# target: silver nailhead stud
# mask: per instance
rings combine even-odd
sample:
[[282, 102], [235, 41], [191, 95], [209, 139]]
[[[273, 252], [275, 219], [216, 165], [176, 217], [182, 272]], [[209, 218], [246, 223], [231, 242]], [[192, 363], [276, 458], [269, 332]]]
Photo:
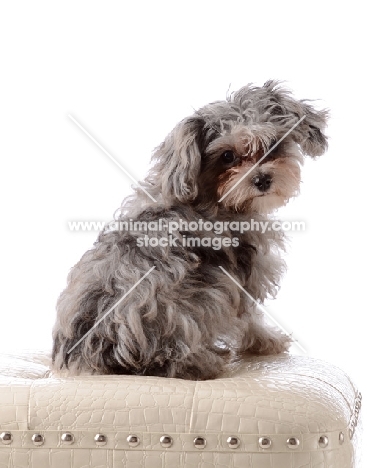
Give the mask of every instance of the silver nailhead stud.
[[12, 443], [13, 439], [12, 434], [9, 432], [3, 432], [0, 434], [0, 438], [1, 442], [5, 445], [8, 445]]
[[238, 448], [240, 444], [240, 439], [232, 436], [227, 438], [227, 443], [229, 447], [229, 448], [234, 449]]
[[130, 435], [127, 437], [127, 441], [130, 447], [136, 447], [140, 444], [140, 440], [138, 436], [134, 435]]
[[271, 447], [272, 442], [270, 438], [266, 437], [260, 437], [259, 440], [259, 446], [264, 449], [267, 449]]
[[106, 445], [107, 441], [107, 436], [106, 436], [103, 434], [96, 434], [94, 438], [94, 440], [97, 446], [102, 446]]
[[169, 436], [165, 435], [160, 438], [160, 443], [163, 448], [167, 448], [171, 447], [173, 443], [173, 439]]
[[73, 444], [75, 439], [73, 435], [74, 434], [68, 433], [63, 433], [61, 436], [61, 440], [64, 444], [68, 444], [69, 445]]
[[344, 434], [345, 433], [341, 432], [339, 434], [339, 443], [341, 446], [344, 442]]
[[323, 448], [327, 447], [327, 446], [329, 442], [328, 437], [323, 435], [319, 438], [318, 443], [321, 448]]
[[294, 437], [291, 437], [287, 439], [287, 444], [288, 448], [293, 449], [297, 449], [300, 444], [300, 440]]
[[206, 439], [202, 437], [196, 437], [194, 440], [194, 444], [195, 448], [200, 449], [204, 449], [206, 445]]
[[33, 444], [37, 446], [40, 446], [44, 444], [45, 439], [43, 435], [39, 434], [34, 434], [32, 437]]

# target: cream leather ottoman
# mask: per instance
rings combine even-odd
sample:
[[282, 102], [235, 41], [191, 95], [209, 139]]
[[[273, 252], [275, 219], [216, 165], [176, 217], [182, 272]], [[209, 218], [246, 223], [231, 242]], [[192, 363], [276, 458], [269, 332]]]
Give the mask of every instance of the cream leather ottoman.
[[0, 468], [7, 468], [143, 468], [183, 467], [192, 468], [347, 468], [356, 467], [360, 433], [359, 412], [361, 404], [361, 396], [346, 375], [339, 369], [317, 360], [296, 356], [281, 356], [270, 358], [253, 358], [238, 375], [213, 381], [196, 382], [151, 377], [105, 376], [57, 377], [50, 374], [48, 355], [39, 354], [1, 355], [0, 363]]

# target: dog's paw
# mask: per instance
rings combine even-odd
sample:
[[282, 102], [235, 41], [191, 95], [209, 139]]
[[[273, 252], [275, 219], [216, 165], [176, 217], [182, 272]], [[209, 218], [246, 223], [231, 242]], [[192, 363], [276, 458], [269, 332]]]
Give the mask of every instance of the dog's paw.
[[264, 332], [256, 337], [248, 347], [246, 347], [246, 353], [258, 355], [273, 355], [283, 353], [288, 351], [293, 341], [291, 336], [285, 334], [277, 331], [273, 330], [270, 332]]

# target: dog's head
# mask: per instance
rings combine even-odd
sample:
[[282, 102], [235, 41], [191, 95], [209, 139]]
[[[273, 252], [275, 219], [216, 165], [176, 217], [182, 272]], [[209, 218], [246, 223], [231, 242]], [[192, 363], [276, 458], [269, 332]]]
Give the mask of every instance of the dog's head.
[[323, 154], [327, 148], [327, 141], [324, 131], [327, 119], [327, 110], [317, 111], [308, 102], [295, 100], [288, 91], [280, 87], [277, 82], [267, 81], [262, 88], [248, 85], [229, 96], [226, 101], [214, 102], [198, 110], [195, 114], [179, 123], [157, 150], [153, 156], [156, 162], [152, 172], [159, 178], [163, 199], [171, 201], [175, 199], [183, 203], [203, 204], [207, 205], [214, 204], [229, 210], [266, 213], [283, 205], [298, 192], [300, 181], [300, 165], [306, 155], [313, 157]]

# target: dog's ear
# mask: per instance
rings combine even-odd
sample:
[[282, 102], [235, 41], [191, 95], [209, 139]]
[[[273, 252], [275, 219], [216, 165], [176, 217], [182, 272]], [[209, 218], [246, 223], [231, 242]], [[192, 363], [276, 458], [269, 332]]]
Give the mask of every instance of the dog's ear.
[[327, 138], [325, 131], [329, 114], [328, 110], [318, 110], [313, 107], [310, 100], [295, 100], [290, 91], [280, 86], [281, 82], [274, 80], [269, 80], [263, 85], [266, 92], [270, 97], [269, 102], [270, 120], [284, 128], [291, 127], [303, 118], [302, 122], [297, 125], [290, 135], [295, 142], [299, 144], [303, 154], [313, 157], [322, 155], [328, 148]]
[[201, 164], [201, 141], [203, 137], [202, 133], [205, 123], [201, 117], [195, 116], [187, 118], [180, 122], [157, 149], [153, 156], [153, 160], [157, 160], [154, 169], [161, 179], [162, 187], [162, 195], [164, 199], [170, 199], [175, 198], [184, 203], [195, 199], [198, 194], [198, 189], [197, 180], [200, 172]]
[[301, 111], [299, 118], [305, 117], [295, 132], [295, 140], [300, 146], [304, 154], [313, 157], [320, 156], [327, 150], [328, 146], [327, 136], [325, 135], [325, 131], [329, 114], [327, 110], [317, 110], [305, 101], [300, 101]]

